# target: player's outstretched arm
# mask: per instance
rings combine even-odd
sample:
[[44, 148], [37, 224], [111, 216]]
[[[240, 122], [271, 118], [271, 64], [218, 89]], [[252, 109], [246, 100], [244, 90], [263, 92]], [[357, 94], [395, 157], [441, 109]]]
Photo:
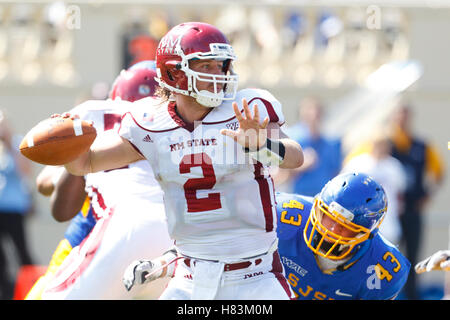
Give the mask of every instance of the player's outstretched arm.
[[242, 102], [244, 113], [242, 114], [236, 102], [232, 104], [236, 117], [239, 123], [239, 129], [235, 130], [225, 129], [221, 130], [221, 134], [230, 137], [244, 148], [249, 153], [251, 157], [266, 165], [277, 165], [283, 168], [288, 168], [293, 169], [302, 165], [303, 161], [303, 153], [300, 145], [296, 142], [288, 138], [280, 129], [279, 125], [275, 123], [269, 123], [269, 119], [267, 116], [261, 123], [258, 107], [254, 105], [252, 114], [245, 98]]
[[[82, 154], [74, 160], [64, 165], [64, 166], [69, 173], [76, 176], [83, 176], [90, 173], [113, 169], [122, 167], [145, 158], [133, 147], [129, 141], [123, 138], [115, 132], [109, 131], [98, 136], [87, 152]], [[51, 116], [54, 117], [62, 116], [64, 118], [69, 118], [74, 119], [78, 116], [67, 113], [60, 115], [56, 114]]]
[[421, 274], [419, 273], [429, 272], [433, 270], [437, 270], [450, 271], [450, 250], [440, 250], [427, 258], [416, 264], [415, 269], [416, 273]]
[[85, 181], [83, 176], [75, 176], [68, 173], [63, 166], [45, 166], [43, 170], [38, 175], [36, 179], [36, 185], [38, 190], [43, 196], [50, 196], [51, 212], [54, 219], [59, 222], [63, 222], [71, 219], [80, 211], [84, 202], [86, 196], [85, 187]]
[[51, 196], [50, 203], [51, 212], [54, 219], [59, 222], [65, 222], [75, 217], [82, 208], [86, 198], [87, 194], [85, 191], [85, 180], [83, 176], [75, 176], [64, 170], [63, 174], [57, 182], [54, 191]]
[[303, 151], [300, 145], [295, 141], [291, 139], [281, 130], [280, 126], [276, 123], [269, 123], [268, 128], [268, 137], [272, 139], [274, 134], [278, 137], [278, 141], [283, 144], [285, 149], [285, 153], [283, 161], [279, 166], [280, 168], [289, 169], [295, 169], [303, 165], [304, 160], [304, 156]]
[[122, 167], [134, 162], [144, 159], [142, 155], [138, 153], [128, 141], [114, 132], [107, 132], [99, 136], [89, 150], [89, 151], [81, 155], [73, 161], [66, 164], [65, 165], [66, 170], [71, 174], [79, 176], [101, 171], [113, 169]]

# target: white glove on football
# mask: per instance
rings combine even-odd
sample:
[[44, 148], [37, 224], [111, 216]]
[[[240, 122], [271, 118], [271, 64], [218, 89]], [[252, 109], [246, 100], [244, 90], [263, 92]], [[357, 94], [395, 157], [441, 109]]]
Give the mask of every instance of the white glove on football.
[[437, 270], [450, 271], [450, 250], [440, 250], [429, 257], [420, 262], [416, 264], [415, 268], [415, 272], [419, 274], [425, 272], [429, 272], [433, 270]]
[[147, 282], [153, 281], [159, 277], [160, 273], [159, 272], [157, 276], [154, 272], [156, 268], [155, 264], [149, 260], [136, 260], [131, 263], [126, 269], [123, 276], [123, 282], [127, 290], [130, 291], [135, 284], [141, 285]]

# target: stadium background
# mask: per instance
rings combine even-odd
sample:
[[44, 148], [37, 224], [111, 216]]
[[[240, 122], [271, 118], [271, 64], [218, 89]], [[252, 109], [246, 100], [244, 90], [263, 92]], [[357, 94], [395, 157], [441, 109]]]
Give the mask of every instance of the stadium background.
[[[403, 92], [403, 96], [412, 103], [414, 110], [414, 131], [434, 143], [443, 158], [448, 176], [450, 155], [447, 144], [450, 139], [448, 124], [450, 117], [450, 73], [448, 32], [450, 28], [450, 3], [443, 1], [386, 0], [382, 1], [285, 1], [281, 0], [201, 1], [72, 1], [0, 1], [0, 107], [6, 110], [15, 133], [24, 134], [41, 119], [69, 109], [78, 102], [89, 97], [104, 98], [107, 88], [121, 69], [138, 59], [154, 57], [140, 54], [150, 52], [162, 35], [172, 26], [184, 21], [203, 21], [217, 25], [229, 36], [238, 56], [235, 68], [241, 79], [240, 87], [255, 86], [268, 89], [282, 102], [288, 125], [296, 122], [298, 102], [304, 97], [314, 95], [320, 97], [331, 115], [345, 118], [345, 112], [355, 93], [364, 91], [364, 82], [369, 74], [385, 63], [408, 60], [417, 61], [423, 71], [423, 75]], [[27, 220], [27, 230], [30, 249], [37, 263], [47, 264], [67, 225], [53, 220], [50, 215], [48, 199], [34, 192], [35, 212]], [[450, 193], [450, 180], [446, 178], [441, 188], [434, 194], [425, 219], [425, 235], [420, 257], [424, 257], [439, 249], [447, 248], [450, 220], [447, 197]], [[418, 277], [422, 288], [433, 286], [443, 288], [444, 272], [432, 272]], [[374, 117], [366, 116], [363, 108], [360, 117], [346, 122], [344, 130], [361, 123], [370, 130], [374, 125]], [[380, 116], [375, 120], [386, 121], [385, 115], [399, 96], [388, 93], [381, 107], [377, 106]], [[42, 165], [32, 164], [35, 176], [41, 169]], [[368, 115], [372, 105], [365, 107]]]

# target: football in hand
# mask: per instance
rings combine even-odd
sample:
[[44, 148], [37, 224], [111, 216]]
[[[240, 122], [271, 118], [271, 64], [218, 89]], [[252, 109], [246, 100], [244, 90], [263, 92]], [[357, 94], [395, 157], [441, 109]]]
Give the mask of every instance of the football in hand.
[[39, 123], [29, 131], [23, 139], [19, 148], [22, 154], [29, 159], [35, 162], [46, 165], [62, 165], [74, 160], [80, 155], [88, 151], [90, 147], [97, 135], [96, 130], [91, 123], [83, 120], [59, 117], [54, 117], [45, 120]]

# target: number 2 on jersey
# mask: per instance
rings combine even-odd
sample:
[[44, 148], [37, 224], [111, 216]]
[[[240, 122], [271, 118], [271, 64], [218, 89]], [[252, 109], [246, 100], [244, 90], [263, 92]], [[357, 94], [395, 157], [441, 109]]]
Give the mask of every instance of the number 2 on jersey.
[[205, 153], [198, 153], [196, 154], [185, 155], [182, 159], [179, 166], [180, 174], [185, 174], [190, 173], [192, 168], [197, 167], [201, 167], [203, 175], [203, 178], [192, 178], [187, 180], [184, 185], [185, 196], [187, 203], [187, 212], [196, 212], [209, 211], [222, 208], [220, 200], [220, 193], [214, 192], [209, 193], [207, 197], [203, 198], [197, 198], [197, 190], [205, 190], [212, 189], [216, 183], [216, 178], [211, 158]]

